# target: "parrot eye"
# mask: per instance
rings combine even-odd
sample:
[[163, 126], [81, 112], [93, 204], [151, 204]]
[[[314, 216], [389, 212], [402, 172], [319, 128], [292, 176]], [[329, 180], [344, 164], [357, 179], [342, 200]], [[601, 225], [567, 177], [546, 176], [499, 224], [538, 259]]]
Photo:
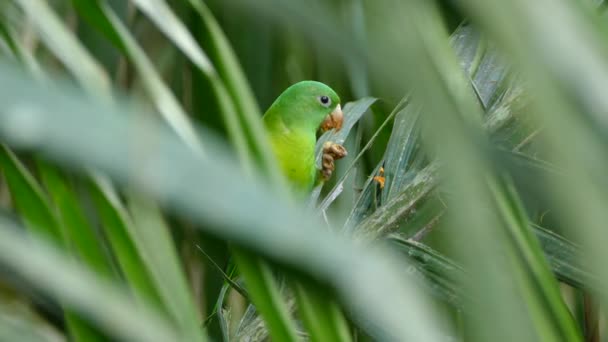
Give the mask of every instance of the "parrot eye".
[[331, 104], [331, 99], [327, 96], [321, 96], [318, 98], [320, 103], [325, 107], [329, 107]]

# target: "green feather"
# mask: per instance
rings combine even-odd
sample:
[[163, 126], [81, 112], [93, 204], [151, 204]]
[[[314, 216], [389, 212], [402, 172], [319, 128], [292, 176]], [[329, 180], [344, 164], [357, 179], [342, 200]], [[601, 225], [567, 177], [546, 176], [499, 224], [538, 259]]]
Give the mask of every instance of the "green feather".
[[[283, 172], [296, 192], [303, 193], [310, 192], [315, 182], [318, 173], [315, 164], [315, 154], [316, 134], [323, 121], [340, 103], [338, 95], [328, 86], [322, 83], [314, 81], [302, 81], [291, 86], [282, 93], [275, 101], [264, 115], [263, 120], [275, 155]], [[320, 100], [323, 95], [330, 99], [329, 105], [325, 104]]]

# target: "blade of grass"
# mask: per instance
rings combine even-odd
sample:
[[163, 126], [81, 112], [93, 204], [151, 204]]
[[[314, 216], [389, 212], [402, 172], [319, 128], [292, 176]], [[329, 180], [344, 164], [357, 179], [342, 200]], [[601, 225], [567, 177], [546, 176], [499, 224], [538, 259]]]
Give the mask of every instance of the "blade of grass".
[[[67, 51], [71, 51], [75, 56], [88, 57], [87, 52], [79, 47], [69, 35], [62, 27], [58, 19], [52, 15], [49, 8], [42, 4], [32, 3], [30, 4], [22, 4], [23, 9], [30, 14], [34, 11], [41, 10], [43, 18], [38, 24], [38, 29], [42, 31], [47, 30], [56, 31], [55, 37], [46, 37], [52, 42], [65, 44], [68, 48]], [[40, 188], [33, 179], [19, 163], [15, 157], [9, 155], [8, 158], [14, 162], [13, 166], [18, 169], [21, 169], [22, 176], [22, 182], [18, 180], [13, 180], [18, 184], [27, 186], [23, 194], [32, 194], [37, 200], [33, 201], [32, 205], [39, 208], [33, 211], [40, 214], [34, 214], [34, 220], [41, 219], [37, 224], [49, 224], [48, 228], [56, 230], [59, 226], [59, 222], [55, 218], [48, 214], [48, 204], [46, 204], [46, 209]], [[80, 318], [68, 311], [64, 311], [68, 328], [73, 338], [78, 341], [91, 341], [102, 340], [103, 338], [100, 334], [92, 329], [83, 321]], [[80, 71], [82, 75], [90, 76], [88, 91], [103, 90], [107, 88], [107, 81], [103, 72], [92, 59], [90, 62], [79, 66], [74, 66], [74, 70]], [[31, 53], [19, 44], [14, 45], [19, 49], [19, 56], [29, 69], [38, 79], [42, 79], [43, 75], [37, 63]], [[56, 241], [67, 243], [63, 241], [67, 236], [62, 239], [59, 232], [51, 233], [46, 235]], [[32, 219], [31, 213], [27, 213], [27, 220]], [[66, 55], [60, 55], [59, 58], [65, 60]], [[40, 4], [39, 8], [32, 7]], [[20, 188], [18, 191], [24, 190], [24, 188]], [[47, 10], [49, 15], [45, 16]], [[4, 152], [10, 153], [10, 151], [6, 150]]]
[[237, 291], [243, 298], [248, 299], [248, 295], [245, 289], [236, 282], [227, 274], [224, 271], [198, 244], [196, 247], [209, 261], [213, 266], [221, 275], [227, 285]]
[[142, 253], [135, 244], [133, 223], [117, 194], [109, 181], [101, 175], [93, 175], [94, 180], [90, 181], [89, 187], [93, 203], [97, 211], [105, 233], [109, 239], [111, 248], [124, 275], [133, 289], [134, 294], [139, 300], [157, 305], [159, 308], [163, 308], [162, 304], [155, 286], [150, 276], [146, 262], [142, 259]]
[[5, 145], [0, 148], [0, 163], [5, 178], [13, 199], [13, 203], [17, 211], [21, 213], [24, 223], [30, 230], [35, 231], [49, 239], [60, 245], [64, 245], [63, 231], [50, 207], [48, 199], [39, 185], [32, 175], [10, 150]]
[[219, 322], [220, 329], [222, 334], [223, 340], [225, 342], [231, 341], [230, 335], [229, 322], [230, 320], [224, 309], [223, 304], [227, 293], [230, 288], [230, 284], [224, 284], [219, 294], [218, 299], [216, 303], [216, 309], [215, 313], [218, 318]]
[[92, 227], [82, 211], [80, 205], [73, 188], [68, 183], [64, 176], [60, 174], [56, 168], [42, 161], [38, 161], [37, 165], [40, 172], [43, 183], [52, 198], [57, 213], [58, 219], [61, 223], [68, 242], [77, 252], [81, 259], [101, 275], [111, 277], [115, 276], [108, 258], [103, 251], [102, 246]]
[[80, 44], [76, 39], [64, 26], [60, 20], [45, 1], [35, 0], [12, 0], [18, 4], [29, 17], [35, 19], [31, 21], [35, 26], [40, 37], [47, 47], [50, 50], [71, 70], [74, 77], [79, 80], [83, 87], [92, 93], [98, 93], [98, 96], [108, 95], [110, 85], [109, 80], [107, 75], [94, 59]]
[[[426, 245], [411, 239], [406, 239], [392, 233], [387, 238], [392, 243], [396, 244], [399, 250], [413, 260], [421, 273], [425, 274], [437, 287], [433, 286], [431, 289], [435, 295], [453, 305], [460, 307], [463, 301], [471, 299], [464, 298], [465, 294], [456, 282], [457, 278], [456, 272], [464, 272], [460, 266], [450, 259]], [[590, 285], [597, 284], [596, 278], [581, 261], [582, 252], [579, 246], [552, 232], [535, 224], [530, 224], [530, 228], [540, 243], [553, 272], [559, 280], [579, 289], [587, 289]], [[600, 290], [596, 285], [595, 289]]]
[[584, 289], [590, 286], [597, 291], [603, 291], [598, 285], [599, 283], [597, 277], [589, 271], [589, 267], [582, 262], [582, 257], [583, 253], [578, 245], [554, 233], [549, 230], [535, 224], [531, 226], [542, 247], [545, 252], [547, 259], [551, 265], [558, 279], [574, 287]]
[[4, 299], [0, 299], [0, 340], [5, 341], [42, 342], [60, 342], [65, 340], [65, 336], [63, 336], [52, 327], [48, 325], [38, 316], [22, 303], [16, 301], [12, 303]]
[[239, 269], [240, 274], [244, 277], [248, 292], [254, 304], [266, 322], [271, 336], [273, 340], [284, 341], [298, 341], [294, 324], [290, 317], [289, 311], [284, 303], [281, 293], [277, 285], [271, 270], [267, 263], [257, 256], [239, 248], [233, 247], [232, 254]]
[[[564, 338], [573, 341], [582, 339], [580, 332], [576, 327], [572, 318], [562, 298], [555, 280], [552, 276], [539, 243], [534, 236], [529, 228], [527, 215], [510, 180], [505, 178], [502, 185], [498, 183], [492, 190], [498, 203], [498, 210], [507, 226], [508, 233], [514, 244], [516, 252], [521, 260], [522, 266], [528, 268], [529, 275], [534, 287], [541, 289], [534, 292], [538, 293], [534, 297], [540, 307], [545, 306], [544, 315], [535, 316], [535, 319], [546, 321], [536, 323], [537, 328], [546, 325], [546, 337], [555, 332], [555, 339]], [[530, 299], [528, 305], [532, 306], [533, 299]]]
[[4, 26], [6, 36], [5, 39], [11, 41], [10, 45], [13, 46], [16, 59], [27, 67], [30, 72], [41, 80], [43, 80], [43, 76], [38, 61], [34, 57], [31, 49], [27, 48], [23, 43], [16, 34], [15, 31], [9, 24], [11, 20], [6, 18], [6, 15], [0, 11], [0, 15]]
[[294, 290], [299, 309], [300, 316], [308, 330], [311, 341], [340, 341], [347, 342], [352, 340], [348, 325], [343, 315], [339, 306], [324, 289], [315, 284], [308, 284], [305, 282], [299, 282], [294, 285]]
[[157, 109], [163, 117], [169, 124], [195, 151], [202, 152], [202, 146], [198, 138], [197, 134], [193, 129], [188, 116], [171, 91], [162, 80], [162, 79], [145, 53], [131, 34], [128, 29], [108, 5], [102, 4], [100, 7], [100, 12], [96, 15], [102, 15], [106, 17], [114, 29], [115, 34], [119, 37], [125, 49], [125, 54], [132, 62], [143, 84], [149, 98], [154, 102]]
[[[51, 208], [50, 202], [38, 183], [27, 169], [7, 147], [3, 146], [0, 149], [0, 164], [10, 189], [15, 206], [30, 232], [38, 234], [68, 251], [72, 243], [64, 225], [60, 223], [55, 213]], [[99, 341], [104, 340], [102, 336], [69, 310], [63, 310], [71, 336], [77, 341]]]
[[18, 45], [8, 27], [4, 21], [4, 20], [0, 22], [0, 38], [5, 42], [8, 49], [16, 59], [21, 59], [20, 51]]
[[360, 238], [372, 240], [388, 233], [396, 230], [401, 222], [405, 221], [410, 213], [415, 210], [416, 206], [436, 188], [438, 180], [437, 173], [439, 167], [438, 163], [433, 163], [416, 173], [411, 182], [409, 182], [401, 192], [396, 195], [387, 203], [375, 211], [353, 229]]
[[392, 133], [387, 146], [383, 164], [385, 181], [381, 193], [380, 203], [382, 205], [397, 194], [413, 180], [412, 178], [417, 177], [416, 170], [412, 165], [416, 160], [416, 153], [419, 148], [418, 143], [418, 134], [419, 128], [417, 124], [420, 109], [410, 104], [396, 115]]
[[344, 105], [343, 111], [344, 115], [344, 122], [342, 127], [339, 131], [331, 130], [323, 134], [318, 140], [315, 148], [316, 162], [317, 168], [321, 168], [322, 149], [325, 142], [333, 142], [339, 144], [343, 144], [354, 126], [358, 123], [361, 118], [378, 99], [370, 97], [366, 97], [353, 102], [350, 102]]
[[84, 267], [76, 263], [70, 258], [48, 244], [38, 239], [28, 238], [18, 232], [21, 228], [2, 217], [0, 221], [0, 263], [18, 274], [30, 283], [36, 286], [41, 290], [65, 303], [69, 307], [88, 317], [114, 337], [126, 340], [167, 341], [175, 341], [180, 340], [180, 335], [160, 316], [152, 310], [141, 305], [134, 304], [128, 293], [115, 284], [108, 283], [106, 279], [100, 278]]
[[433, 295], [458, 308], [463, 308], [463, 302], [470, 300], [466, 295], [461, 286], [457, 282], [460, 273], [465, 272], [460, 265], [424, 244], [392, 234], [387, 237], [390, 243], [394, 245], [398, 250], [412, 260], [415, 264], [419, 272], [423, 274], [434, 286], [429, 287]]
[[157, 28], [170, 38], [185, 55], [202, 71], [207, 74], [215, 74], [214, 68], [208, 58], [198, 45], [184, 24], [173, 12], [166, 2], [162, 0], [151, 0], [147, 1], [139, 0], [134, 0], [133, 3], [155, 23]]
[[128, 200], [129, 208], [134, 220], [133, 229], [133, 239], [135, 244], [142, 253], [142, 257], [147, 263], [151, 278], [154, 283], [160, 298], [179, 328], [189, 341], [205, 341], [199, 322], [200, 320], [183, 270], [174, 245], [173, 239], [159, 209], [155, 204], [136, 195], [129, 195]]

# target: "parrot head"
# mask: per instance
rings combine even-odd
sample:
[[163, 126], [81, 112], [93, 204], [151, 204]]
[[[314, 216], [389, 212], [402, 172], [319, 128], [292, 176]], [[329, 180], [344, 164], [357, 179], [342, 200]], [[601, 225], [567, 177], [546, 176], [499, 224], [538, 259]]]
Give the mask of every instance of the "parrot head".
[[290, 128], [303, 128], [324, 132], [334, 127], [337, 131], [341, 128], [343, 121], [343, 115], [340, 104], [340, 99], [333, 89], [322, 83], [314, 81], [302, 81], [291, 86], [283, 92], [270, 108], [268, 112], [279, 116], [283, 124]]

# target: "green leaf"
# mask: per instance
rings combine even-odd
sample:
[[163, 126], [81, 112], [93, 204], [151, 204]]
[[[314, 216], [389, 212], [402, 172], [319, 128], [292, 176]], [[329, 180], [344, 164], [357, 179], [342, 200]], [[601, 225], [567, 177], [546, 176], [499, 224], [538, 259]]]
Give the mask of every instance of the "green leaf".
[[13, 341], [36, 342], [40, 341], [53, 342], [65, 341], [65, 337], [54, 327], [46, 322], [34, 309], [25, 298], [17, 296], [4, 288], [0, 288], [0, 340], [5, 341]]
[[[22, 216], [24, 223], [30, 231], [44, 237], [50, 241], [53, 241], [56, 245], [68, 250], [72, 243], [70, 237], [65, 228], [58, 220], [55, 211], [52, 210], [48, 199], [38, 183], [31, 174], [10, 150], [5, 146], [0, 146], [0, 163], [5, 177], [9, 186], [14, 203], [17, 210]], [[99, 333], [91, 329], [86, 322], [81, 321], [78, 317], [69, 311], [63, 311], [72, 337], [78, 341], [97, 341], [102, 339]]]
[[165, 222], [159, 209], [156, 204], [132, 194], [129, 198], [129, 208], [134, 220], [132, 235], [132, 239], [140, 252], [161, 300], [168, 312], [172, 316], [180, 330], [191, 341], [205, 341], [199, 324], [200, 318], [194, 305], [194, 301], [191, 294], [168, 227]]
[[418, 136], [419, 132], [418, 121], [419, 109], [412, 105], [408, 105], [396, 115], [392, 133], [385, 152], [384, 163], [384, 173], [385, 181], [381, 193], [381, 205], [384, 205], [388, 200], [392, 199], [405, 188], [412, 186], [411, 182], [415, 182], [414, 178], [418, 176], [418, 171], [420, 171], [420, 165], [416, 165], [416, 161], [420, 164], [420, 158], [416, 159], [419, 148]]
[[270, 335], [273, 340], [284, 341], [297, 341], [295, 325], [291, 319], [289, 310], [285, 303], [273, 274], [268, 264], [257, 256], [245, 250], [238, 248], [232, 248], [232, 255], [238, 267], [239, 272], [245, 280], [248, 292], [256, 308], [265, 320]]
[[203, 35], [200, 39], [202, 43], [207, 45], [209, 53], [226, 88], [240, 116], [241, 126], [245, 134], [250, 137], [249, 141], [252, 149], [261, 156], [266, 171], [271, 179], [281, 177], [272, 155], [270, 145], [267, 140], [264, 127], [259, 119], [261, 115], [257, 102], [235, 54], [227, 38], [211, 12], [204, 2], [199, 0], [189, 0], [189, 2], [201, 19], [203, 27]]
[[109, 94], [109, 79], [105, 72], [88, 52], [65, 27], [46, 2], [42, 1], [16, 0], [16, 1], [29, 18], [36, 18], [32, 21], [35, 26], [42, 40], [45, 44], [64, 64], [72, 73], [75, 78], [82, 84], [85, 89], [99, 96]]
[[125, 49], [126, 55], [131, 61], [141, 79], [148, 96], [154, 103], [157, 109], [162, 116], [177, 133], [188, 143], [191, 148], [200, 151], [202, 147], [188, 116], [174, 95], [164, 82], [143, 50], [120, 19], [109, 6], [104, 4], [100, 7], [103, 12], [98, 14], [106, 17], [111, 24], [115, 31], [116, 36], [120, 38]]
[[164, 0], [152, 0], [148, 1], [138, 0], [133, 0], [134, 4], [143, 12], [155, 23], [157, 28], [170, 38], [183, 53], [200, 69], [207, 74], [214, 74], [215, 70], [208, 58], [200, 48], [188, 30], [170, 8]]
[[[434, 285], [429, 288], [434, 295], [452, 305], [460, 307], [464, 301], [470, 300], [457, 284], [458, 272], [465, 272], [458, 264], [426, 245], [410, 239], [405, 239], [397, 235], [389, 235], [388, 238], [390, 242], [395, 244], [400, 251], [415, 262], [417, 268]], [[580, 261], [583, 254], [579, 246], [564, 238], [546, 229], [534, 224], [530, 224], [530, 228], [538, 240], [544, 252], [545, 256], [553, 272], [558, 279], [570, 285], [580, 289], [585, 289], [589, 286], [597, 283], [597, 277], [588, 271], [588, 267]], [[595, 287], [598, 292], [603, 289]]]
[[181, 337], [159, 314], [140, 304], [135, 304], [125, 290], [119, 286], [109, 284], [106, 279], [101, 278], [48, 244], [37, 239], [27, 238], [17, 231], [21, 229], [2, 217], [0, 221], [0, 263], [14, 272], [49, 295], [53, 296], [69, 307], [89, 318], [108, 333], [117, 338], [127, 340], [166, 341], [178, 341]]
[[66, 239], [79, 257], [96, 271], [103, 275], [111, 277], [114, 276], [109, 260], [102, 250], [101, 241], [84, 215], [74, 188], [69, 185], [66, 178], [54, 167], [42, 161], [38, 161], [37, 165], [39, 170], [44, 184], [53, 200], [53, 203], [66, 236]]
[[353, 102], [346, 103], [343, 109], [344, 121], [341, 129], [337, 131], [333, 129], [323, 134], [317, 141], [315, 151], [317, 169], [321, 167], [322, 149], [325, 142], [331, 142], [339, 144], [343, 144], [353, 128], [373, 104], [378, 100], [377, 98], [367, 97], [368, 98], [363, 98]]
[[515, 256], [521, 264], [522, 269], [526, 269], [528, 273], [523, 281], [529, 282], [529, 292], [534, 291], [527, 303], [530, 307], [530, 311], [540, 313], [534, 316], [536, 328], [545, 336], [554, 335], [555, 340], [564, 337], [572, 341], [583, 339], [560, 294], [557, 282], [550, 273], [549, 267], [538, 242], [529, 227], [527, 214], [521, 203], [510, 179], [505, 179], [502, 184], [496, 184], [492, 190], [497, 203], [498, 210], [506, 226], [506, 230], [511, 239]]
[[399, 251], [414, 262], [418, 271], [425, 276], [432, 286], [425, 287], [434, 295], [447, 303], [460, 309], [464, 308], [463, 303], [472, 299], [467, 297], [462, 287], [458, 284], [457, 280], [464, 271], [458, 264], [428, 246], [410, 239], [405, 239], [397, 235], [389, 235], [387, 238]]
[[94, 181], [91, 181], [89, 186], [91, 193], [93, 203], [98, 213], [102, 227], [109, 241], [112, 250], [123, 274], [133, 290], [134, 294], [139, 300], [157, 305], [158, 308], [163, 308], [158, 293], [151, 278], [141, 252], [137, 247], [132, 219], [124, 207], [118, 195], [107, 178], [98, 175], [94, 175]]
[[589, 266], [584, 264], [582, 261], [583, 252], [580, 246], [549, 230], [535, 224], [531, 226], [545, 253], [546, 257], [558, 279], [570, 285], [581, 289], [585, 289], [589, 287], [600, 292], [605, 290], [598, 286], [599, 282], [596, 276], [589, 270]]
[[347, 342], [352, 341], [348, 325], [338, 305], [333, 299], [331, 294], [317, 284], [311, 283], [301, 282], [295, 285], [295, 294], [301, 319], [309, 332], [310, 340], [315, 341], [338, 341]]
[[414, 175], [413, 179], [407, 183], [403, 190], [392, 198], [389, 202], [380, 207], [355, 227], [351, 228], [358, 235], [366, 239], [372, 240], [393, 231], [397, 230], [401, 222], [408, 219], [408, 215], [414, 211], [417, 205], [431, 193], [436, 188], [438, 180], [437, 178], [438, 164], [432, 163]]
[[49, 204], [49, 200], [38, 183], [32, 175], [10, 150], [5, 145], [0, 148], [0, 164], [11, 193], [15, 207], [21, 213], [24, 222], [28, 229], [35, 231], [49, 239], [60, 245], [64, 245], [64, 236], [61, 227], [58, 223], [54, 213]]

